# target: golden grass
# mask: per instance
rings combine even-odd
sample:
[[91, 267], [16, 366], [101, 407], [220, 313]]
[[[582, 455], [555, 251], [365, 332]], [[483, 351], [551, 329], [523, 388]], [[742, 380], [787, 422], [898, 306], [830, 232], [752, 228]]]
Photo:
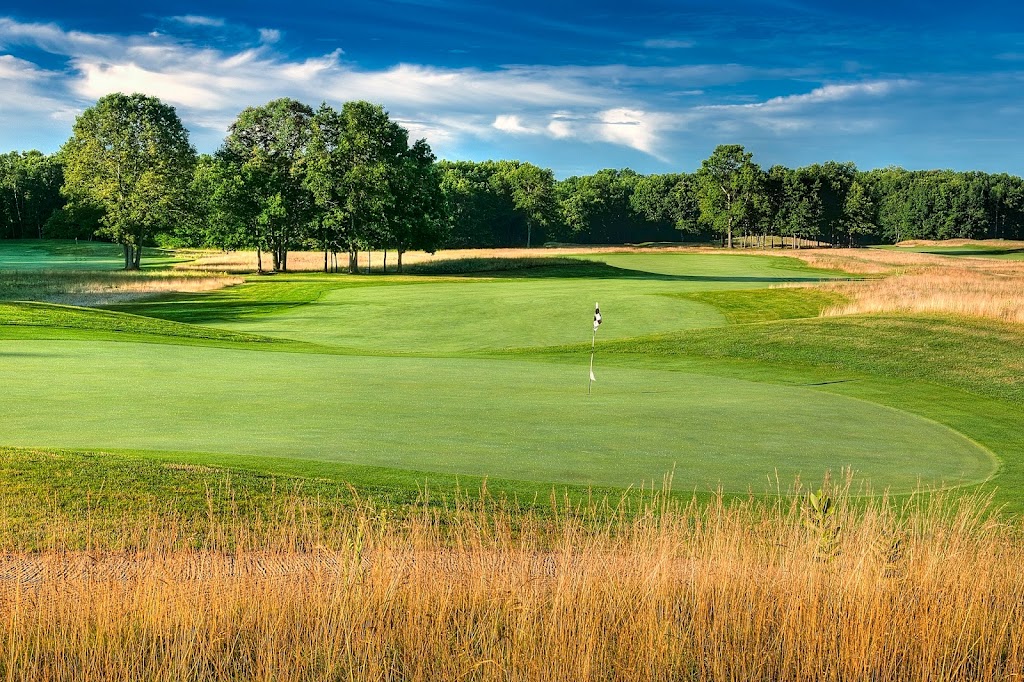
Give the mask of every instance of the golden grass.
[[842, 294], [848, 299], [848, 303], [823, 310], [823, 317], [869, 313], [894, 313], [949, 314], [992, 319], [1013, 323], [1024, 323], [1024, 262], [977, 257], [950, 257], [927, 254], [874, 249], [812, 250], [792, 253], [814, 267], [834, 268], [853, 273], [880, 276], [862, 281], [824, 285]]
[[1024, 273], [994, 272], [965, 268], [948, 267], [930, 269], [877, 280], [846, 284], [835, 288], [849, 298], [849, 303], [823, 310], [824, 316], [885, 312], [952, 314], [993, 319], [1014, 323], [1024, 323]]
[[69, 305], [94, 306], [125, 302], [164, 293], [210, 291], [244, 282], [241, 277], [203, 270], [194, 272], [158, 270], [154, 271], [115, 271], [93, 272], [58, 271], [16, 271], [0, 273], [0, 300], [30, 300]]
[[300, 507], [276, 523], [212, 526], [203, 542], [190, 548], [177, 534], [174, 520], [156, 518], [135, 530], [149, 537], [146, 548], [71, 553], [55, 550], [0, 555], [0, 679], [65, 680], [804, 680], [1018, 680], [1024, 668], [1024, 527], [987, 513], [984, 500], [921, 497], [899, 506], [882, 497], [854, 506], [841, 493], [831, 514], [817, 514], [804, 497], [682, 504], [655, 497], [635, 514], [593, 507], [574, 509], [553, 500], [549, 513], [518, 515], [493, 502], [464, 503], [448, 510], [419, 506], [401, 517], [369, 506], [323, 517], [324, 509]]

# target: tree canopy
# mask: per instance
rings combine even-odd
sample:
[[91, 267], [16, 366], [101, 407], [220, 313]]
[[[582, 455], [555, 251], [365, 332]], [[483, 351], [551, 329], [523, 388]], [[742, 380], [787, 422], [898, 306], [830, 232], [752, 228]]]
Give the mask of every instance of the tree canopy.
[[91, 206], [101, 213], [98, 233], [124, 246], [126, 269], [139, 269], [142, 246], [156, 231], [169, 228], [187, 212], [187, 191], [196, 161], [195, 151], [189, 142], [188, 134], [173, 108], [158, 99], [139, 94], [127, 95], [116, 93], [104, 97], [77, 118], [73, 127], [73, 134], [60, 152], [64, 167], [63, 190], [72, 203]]

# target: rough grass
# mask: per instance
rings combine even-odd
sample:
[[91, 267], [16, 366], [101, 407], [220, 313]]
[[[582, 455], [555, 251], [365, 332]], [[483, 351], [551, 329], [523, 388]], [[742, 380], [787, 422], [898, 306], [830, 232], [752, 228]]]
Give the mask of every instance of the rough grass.
[[172, 292], [198, 292], [215, 290], [242, 283], [243, 278], [199, 271], [193, 272], [149, 270], [143, 271], [101, 271], [41, 270], [7, 271], [0, 270], [0, 301], [30, 300], [81, 306], [99, 306], [125, 302]]
[[993, 517], [979, 499], [915, 498], [898, 507], [884, 498], [853, 507], [843, 491], [826, 486], [831, 512], [819, 514], [801, 493], [778, 499], [685, 504], [655, 495], [640, 509], [620, 514], [605, 502], [572, 508], [556, 497], [547, 516], [508, 510], [488, 497], [464, 499], [445, 511], [423, 506], [400, 519], [366, 504], [342, 511], [300, 500], [281, 505], [281, 513], [258, 523], [218, 523], [199, 547], [182, 547], [177, 520], [153, 514], [125, 530], [152, 539], [147, 550], [128, 552], [98, 546], [87, 553], [6, 554], [0, 562], [0, 675], [14, 679], [223, 680], [684, 680], [688, 679], [787, 680], [1015, 680], [1024, 666], [1024, 549], [1021, 524]]
[[871, 281], [845, 285], [837, 289], [849, 298], [849, 302], [829, 307], [824, 314], [830, 316], [853, 315], [868, 313], [895, 313], [930, 314], [943, 313], [1000, 320], [1019, 324], [1024, 323], [1024, 270], [991, 272], [972, 268], [947, 266]]

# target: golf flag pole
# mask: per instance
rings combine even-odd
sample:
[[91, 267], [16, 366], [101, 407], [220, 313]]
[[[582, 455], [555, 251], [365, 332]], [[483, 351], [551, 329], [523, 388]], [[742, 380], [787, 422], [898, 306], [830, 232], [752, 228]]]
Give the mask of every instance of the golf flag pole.
[[594, 356], [596, 344], [596, 333], [602, 322], [602, 319], [599, 307], [599, 303], [595, 303], [595, 309], [593, 325], [592, 350], [590, 360], [590, 370], [588, 388], [588, 395], [591, 395], [593, 382], [596, 380], [594, 375], [593, 368]]

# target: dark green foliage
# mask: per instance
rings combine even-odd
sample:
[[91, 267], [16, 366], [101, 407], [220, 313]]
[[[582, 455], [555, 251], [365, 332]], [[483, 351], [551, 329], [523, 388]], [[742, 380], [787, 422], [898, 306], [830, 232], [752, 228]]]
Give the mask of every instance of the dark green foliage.
[[56, 156], [48, 156], [34, 150], [26, 152], [11, 152], [0, 155], [0, 237], [20, 239], [56, 236], [50, 233], [48, 222], [56, 211], [60, 210], [65, 203], [60, 191], [63, 183], [63, 168]]

